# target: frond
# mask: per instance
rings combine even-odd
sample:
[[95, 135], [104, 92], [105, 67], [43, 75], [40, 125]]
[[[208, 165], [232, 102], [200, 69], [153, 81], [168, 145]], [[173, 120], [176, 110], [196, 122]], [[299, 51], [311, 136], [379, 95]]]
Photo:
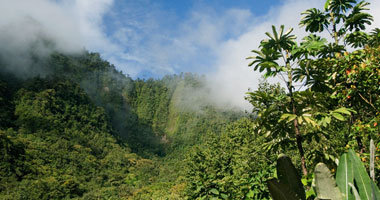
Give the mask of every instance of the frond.
[[317, 32], [321, 32], [329, 25], [328, 16], [326, 15], [321, 11], [315, 8], [311, 8], [313, 9], [309, 9], [302, 13], [304, 16], [299, 24], [301, 27], [305, 26], [306, 31], [308, 31], [312, 33]]
[[347, 35], [345, 38], [345, 42], [355, 48], [362, 47], [368, 43], [369, 35], [363, 32], [359, 31], [358, 31]]
[[361, 13], [352, 14], [348, 16], [345, 22], [345, 27], [351, 31], [353, 31], [355, 28], [355, 31], [365, 30], [365, 25], [371, 25], [373, 20], [373, 16], [367, 13], [363, 13], [359, 12]]
[[329, 4], [328, 10], [330, 10], [334, 13], [344, 13], [348, 10], [353, 8], [357, 1], [355, 0], [331, 0]]

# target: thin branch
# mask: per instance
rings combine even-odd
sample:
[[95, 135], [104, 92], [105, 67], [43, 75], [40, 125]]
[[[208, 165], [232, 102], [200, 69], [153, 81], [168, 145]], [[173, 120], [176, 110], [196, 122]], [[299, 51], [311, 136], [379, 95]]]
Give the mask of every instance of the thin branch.
[[332, 36], [332, 34], [330, 30], [329, 30], [327, 25], [326, 29], [331, 36]]
[[368, 104], [378, 112], [380, 112], [374, 105], [359, 93], [359, 96]]

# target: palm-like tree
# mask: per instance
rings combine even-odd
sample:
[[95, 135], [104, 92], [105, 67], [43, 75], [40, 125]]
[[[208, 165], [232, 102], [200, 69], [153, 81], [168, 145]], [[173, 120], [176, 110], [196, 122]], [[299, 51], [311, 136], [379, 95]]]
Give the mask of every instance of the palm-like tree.
[[[300, 22], [300, 26], [303, 27], [304, 26], [306, 30], [312, 33], [321, 32], [325, 30], [329, 31], [330, 34], [334, 40], [337, 46], [342, 38], [346, 39], [351, 38], [346, 36], [349, 34], [359, 34], [354, 32], [357, 32], [365, 30], [365, 26], [371, 24], [374, 18], [369, 14], [365, 12], [368, 8], [369, 3], [365, 1], [360, 1], [359, 3], [355, 0], [327, 0], [325, 6], [324, 11], [319, 10], [314, 8], [307, 10], [300, 14], [304, 15]], [[352, 36], [350, 41], [345, 41], [345, 44], [349, 44], [352, 45]]]
[[[252, 50], [257, 55], [246, 58], [253, 60], [248, 66], [253, 66], [255, 70], [266, 71], [265, 77], [279, 76], [286, 83], [287, 91], [287, 98], [281, 99], [283, 106], [279, 109], [274, 109], [282, 113], [279, 121], [286, 121], [286, 125], [289, 129], [294, 131], [297, 148], [300, 154], [303, 174], [307, 175], [304, 152], [302, 144], [303, 137], [308, 134], [300, 134], [300, 126], [310, 124], [314, 127], [319, 128], [315, 120], [321, 122], [314, 112], [307, 112], [317, 103], [312, 103], [314, 96], [310, 96], [312, 100], [308, 101], [301, 100], [308, 95], [307, 91], [296, 91], [294, 82], [301, 83], [310, 89], [311, 93], [320, 91], [326, 89], [324, 81], [328, 75], [324, 70], [314, 66], [310, 67], [310, 63], [317, 57], [334, 57], [347, 50], [345, 44], [354, 47], [360, 47], [367, 44], [374, 45], [380, 45], [380, 29], [375, 29], [372, 33], [368, 34], [363, 32], [367, 25], [371, 24], [373, 20], [372, 16], [365, 12], [369, 3], [364, 1], [358, 2], [355, 0], [327, 0], [323, 11], [314, 8], [309, 9], [302, 13], [303, 17], [300, 23], [301, 26], [305, 26], [307, 31], [312, 33], [321, 32], [327, 30], [335, 42], [327, 44], [327, 40], [316, 35], [312, 34], [305, 38], [299, 46], [295, 41], [296, 37], [292, 33], [293, 28], [284, 32], [284, 25], [277, 30], [273, 25], [271, 33], [267, 32], [268, 39], [262, 40], [258, 50]], [[321, 124], [327, 124], [331, 122], [331, 116], [335, 116], [336, 119], [342, 120], [341, 116], [329, 111], [329, 107], [321, 110], [322, 114], [330, 117]], [[258, 93], [248, 93], [252, 96], [252, 101], [268, 98]], [[268, 131], [272, 134], [279, 129], [268, 128], [274, 132]], [[310, 126], [301, 130], [307, 133]], [[344, 39], [344, 44], [339, 44], [342, 38]], [[349, 113], [348, 110], [343, 110], [345, 114]], [[276, 136], [272, 135], [276, 141]], [[338, 109], [336, 112], [343, 111]]]
[[[282, 24], [278, 32], [274, 26], [272, 26], [272, 33], [266, 32], [266, 34], [270, 39], [262, 40], [258, 50], [253, 50], [252, 52], [258, 55], [251, 57], [246, 58], [254, 60], [248, 66], [255, 66], [254, 68], [255, 70], [259, 69], [261, 73], [261, 71], [266, 70], [265, 76], [268, 77], [273, 76], [280, 75], [286, 83], [290, 102], [289, 102], [292, 115], [296, 115], [297, 111], [295, 103], [294, 94], [295, 87], [293, 85], [294, 70], [292, 67], [297, 58], [291, 54], [297, 51], [293, 51], [298, 48], [298, 47], [295, 41], [296, 36], [291, 34], [294, 29], [290, 29], [284, 32], [284, 27]], [[293, 126], [294, 134], [296, 138], [296, 143], [301, 159], [301, 165], [304, 175], [307, 175], [307, 172], [305, 160], [304, 149], [302, 145], [302, 136], [300, 132], [300, 128], [297, 119], [292, 120]], [[287, 74], [287, 80], [283, 77], [282, 73]]]

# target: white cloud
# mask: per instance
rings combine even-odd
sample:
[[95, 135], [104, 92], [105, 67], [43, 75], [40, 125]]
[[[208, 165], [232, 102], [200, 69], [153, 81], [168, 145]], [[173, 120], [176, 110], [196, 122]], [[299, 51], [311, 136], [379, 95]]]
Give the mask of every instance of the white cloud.
[[46, 37], [54, 41], [57, 49], [66, 52], [71, 52], [82, 48], [81, 37], [77, 33], [78, 24], [75, 24], [76, 20], [69, 15], [57, 5], [51, 2], [43, 0], [36, 0], [32, 1], [22, 0], [14, 0], [10, 1], [6, 0], [0, 0], [0, 16], [1, 42], [4, 47], [4, 42], [12, 46], [18, 45], [22, 46], [28, 43], [32, 43], [41, 35]]
[[79, 32], [83, 37], [84, 43], [87, 49], [93, 52], [99, 52], [103, 58], [107, 60], [121, 70], [132, 75], [136, 75], [140, 70], [132, 67], [127, 67], [130, 61], [136, 61], [140, 63], [141, 59], [126, 52], [126, 46], [130, 41], [127, 37], [128, 33], [126, 28], [121, 26], [117, 28], [113, 35], [108, 35], [106, 25], [103, 18], [112, 11], [114, 4], [114, 0], [73, 0], [68, 3], [62, 2], [67, 8], [72, 10], [78, 21], [79, 25]]
[[93, 51], [103, 52], [107, 55], [117, 51], [121, 49], [117, 44], [112, 43], [108, 37], [105, 33], [106, 32], [105, 28], [103, 24], [103, 17], [109, 10], [113, 4], [113, 0], [76, 0], [73, 5], [72, 5], [79, 22], [79, 26], [80, 34], [82, 35], [87, 48]]
[[80, 34], [76, 31], [79, 26], [74, 18], [68, 15], [66, 11], [56, 4], [45, 0], [36, 0], [32, 1], [24, 0], [0, 0], [0, 56], [3, 62], [7, 63], [6, 69], [25, 75], [39, 72], [27, 71], [31, 62], [30, 54], [32, 50], [34, 54], [41, 56], [49, 55], [53, 51], [58, 51], [66, 53], [76, 53], [82, 50], [83, 46]]
[[[212, 96], [216, 97], [223, 104], [227, 103], [245, 109], [250, 109], [251, 105], [244, 99], [245, 94], [248, 90], [248, 88], [257, 89], [258, 83], [262, 75], [258, 72], [253, 71], [253, 69], [248, 67], [249, 61], [245, 60], [245, 58], [252, 55], [250, 51], [254, 49], [257, 49], [261, 40], [266, 38], [265, 32], [271, 32], [271, 25], [275, 25], [277, 28], [284, 23], [286, 29], [292, 27], [294, 28], [294, 34], [298, 36], [299, 39], [306, 35], [302, 29], [298, 28], [298, 24], [301, 17], [300, 13], [305, 10], [312, 7], [319, 7], [323, 5], [322, 0], [317, 1], [313, 0], [288, 0], [281, 6], [273, 7], [267, 15], [256, 19], [254, 23], [250, 24], [249, 30], [238, 37], [224, 42], [218, 47], [218, 61], [216, 64], [217, 71], [211, 75], [211, 83], [214, 93]], [[272, 82], [279, 81], [276, 79], [272, 80]]]
[[[0, 0], [0, 30], [1, 56], [8, 62], [8, 66], [12, 66], [12, 71], [26, 73], [29, 68], [25, 68], [30, 62], [29, 54], [31, 49], [36, 53], [40, 55], [47, 55], [56, 50], [65, 53], [79, 53], [85, 48], [94, 52], [100, 52], [103, 57], [119, 67], [125, 66], [126, 60], [134, 58], [124, 52], [124, 46], [117, 42], [111, 37], [106, 34], [106, 27], [103, 21], [105, 15], [108, 14], [114, 3], [113, 0], [11, 0]], [[139, 73], [132, 68], [125, 71], [136, 74]], [[46, 39], [53, 43], [48, 44], [40, 38]]]

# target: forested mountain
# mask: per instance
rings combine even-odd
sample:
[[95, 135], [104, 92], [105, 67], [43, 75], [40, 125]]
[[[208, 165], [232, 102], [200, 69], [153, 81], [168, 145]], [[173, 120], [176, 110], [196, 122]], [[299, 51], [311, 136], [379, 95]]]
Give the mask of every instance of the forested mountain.
[[[196, 144], [200, 144], [207, 134], [219, 134], [226, 123], [242, 117], [244, 113], [214, 107], [201, 99], [191, 99], [191, 91], [204, 90], [203, 78], [192, 74], [166, 76], [162, 79], [134, 80], [118, 71], [112, 65], [100, 58], [99, 53], [84, 53], [80, 55], [72, 56], [56, 53], [45, 59], [37, 59], [31, 66], [35, 71], [48, 70], [43, 75], [20, 77], [4, 70], [1, 74], [1, 156], [1, 199], [51, 199], [74, 198], [95, 199], [99, 197], [116, 199], [123, 198], [136, 198], [149, 199], [156, 189], [150, 185], [158, 184], [162, 193], [168, 195], [171, 191], [165, 191], [176, 185], [178, 170], [184, 166], [183, 161], [187, 149]], [[166, 174], [168, 170], [176, 173]], [[182, 189], [171, 193], [180, 193]]]

